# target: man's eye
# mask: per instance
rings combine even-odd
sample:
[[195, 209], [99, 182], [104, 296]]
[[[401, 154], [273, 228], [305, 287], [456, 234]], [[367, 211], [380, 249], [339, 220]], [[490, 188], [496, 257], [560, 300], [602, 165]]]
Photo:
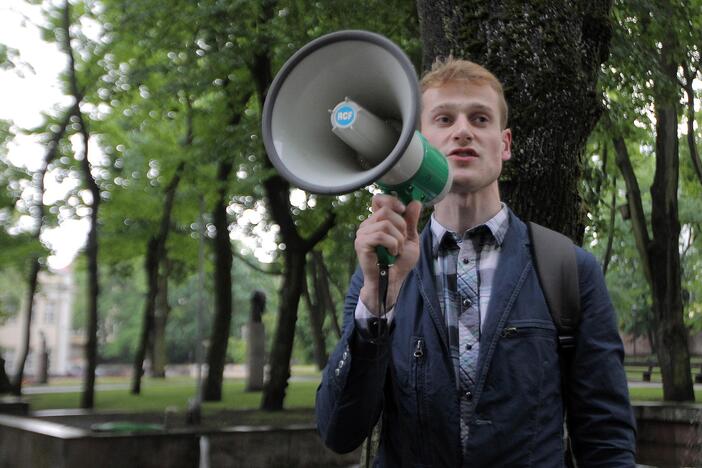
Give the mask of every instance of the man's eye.
[[482, 124], [488, 123], [490, 119], [489, 118], [488, 116], [484, 115], [478, 115], [474, 117], [474, 121], [475, 121]]
[[451, 119], [449, 116], [444, 115], [440, 115], [435, 118], [435, 120], [436, 122], [442, 124], [450, 124], [452, 120]]

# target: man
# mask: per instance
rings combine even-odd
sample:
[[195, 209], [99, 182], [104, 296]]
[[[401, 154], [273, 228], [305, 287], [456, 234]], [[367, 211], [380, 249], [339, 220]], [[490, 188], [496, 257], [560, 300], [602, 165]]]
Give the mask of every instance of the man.
[[[360, 268], [353, 277], [345, 305], [345, 329], [339, 344], [330, 358], [317, 394], [317, 421], [322, 440], [334, 451], [345, 452], [358, 447], [382, 413], [382, 435], [375, 466], [496, 467], [559, 467], [564, 463], [562, 434], [564, 407], [575, 454], [580, 466], [634, 466], [634, 428], [615, 317], [600, 268], [592, 255], [576, 248], [582, 311], [572, 363], [561, 377], [556, 330], [534, 270], [526, 226], [500, 200], [498, 181], [503, 162], [510, 158], [512, 138], [507, 124], [507, 107], [500, 82], [486, 69], [467, 61], [453, 60], [437, 64], [422, 80], [421, 132], [448, 157], [454, 179], [450, 193], [435, 206], [433, 216], [421, 235], [416, 232], [420, 208], [417, 201], [406, 206], [391, 196], [374, 196], [371, 216], [358, 227], [355, 246]], [[375, 250], [380, 244], [398, 257], [390, 269], [387, 296], [387, 340], [376, 334], [379, 286]], [[568, 387], [567, 396], [562, 393], [562, 383]]]

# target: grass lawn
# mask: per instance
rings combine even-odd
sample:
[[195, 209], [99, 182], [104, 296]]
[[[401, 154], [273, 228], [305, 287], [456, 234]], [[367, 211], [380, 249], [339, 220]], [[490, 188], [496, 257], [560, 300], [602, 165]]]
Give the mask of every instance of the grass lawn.
[[[187, 377], [170, 377], [166, 379], [143, 378], [141, 395], [131, 395], [128, 386], [130, 381], [128, 377], [118, 378], [97, 378], [97, 384], [126, 384], [127, 388], [120, 389], [98, 390], [95, 397], [95, 410], [104, 411], [161, 412], [170, 407], [178, 411], [183, 411], [187, 408], [188, 400], [194, 397], [196, 389], [195, 379]], [[245, 383], [243, 379], [229, 379], [224, 382], [221, 402], [203, 402], [203, 409], [205, 413], [223, 409], [231, 410], [248, 409], [257, 409], [261, 402], [261, 392], [248, 392], [244, 391]], [[49, 393], [25, 395], [32, 410], [79, 408], [81, 392], [69, 392], [67, 393]], [[286, 409], [314, 407], [314, 401], [318, 380], [306, 381], [294, 381], [289, 383], [284, 404]], [[59, 382], [52, 382], [51, 386], [72, 384], [80, 386], [80, 379], [68, 380], [64, 379]]]
[[[95, 411], [148, 412], [162, 412], [169, 407], [177, 411], [186, 411], [188, 400], [194, 397], [196, 387], [194, 378], [177, 376], [165, 379], [143, 378], [141, 395], [132, 395], [129, 391], [130, 377], [97, 377], [97, 384], [123, 384], [126, 388], [96, 391]], [[244, 392], [245, 383], [243, 379], [226, 379], [223, 386], [222, 402], [203, 402], [203, 410], [205, 414], [223, 410], [255, 410], [259, 408], [261, 400], [261, 392]], [[310, 365], [293, 370], [294, 377], [305, 377], [305, 380], [291, 381], [288, 386], [285, 401], [285, 409], [310, 409], [314, 407], [315, 394], [319, 379], [319, 372]], [[79, 408], [81, 392], [69, 392], [67, 393], [56, 393], [34, 394], [25, 396], [33, 410]], [[662, 388], [632, 388], [630, 392], [631, 401], [662, 401]], [[78, 378], [52, 379], [49, 386], [72, 385], [80, 386], [82, 381]], [[627, 375], [631, 380], [640, 381], [642, 369], [627, 367]], [[279, 423], [280, 413], [274, 413], [269, 416]], [[660, 374], [654, 372], [652, 382], [660, 381]], [[702, 391], [695, 391], [697, 401], [702, 401]], [[262, 418], [267, 419], [264, 412]]]
[[[662, 401], [662, 397], [663, 393], [662, 388], [634, 388], [630, 387], [629, 390], [630, 398], [632, 402], [639, 401]], [[702, 402], [702, 390], [695, 390], [695, 398], [696, 402]]]
[[[194, 378], [186, 376], [172, 376], [164, 379], [143, 377], [140, 395], [132, 395], [129, 390], [131, 383], [131, 376], [97, 376], [95, 385], [121, 385], [125, 388], [96, 390], [95, 397], [95, 411], [124, 411], [145, 412], [149, 411], [160, 412], [169, 407], [178, 411], [187, 409], [188, 401], [195, 397], [196, 383]], [[288, 386], [284, 403], [285, 409], [300, 408], [313, 408], [316, 390], [321, 377], [320, 371], [314, 365], [294, 365], [291, 370], [292, 378]], [[257, 409], [261, 404], [262, 392], [245, 392], [245, 379], [235, 378], [229, 379], [225, 378], [222, 391], [222, 402], [203, 402], [204, 412], [225, 409], [231, 410]], [[24, 398], [30, 403], [31, 410], [80, 408], [81, 391], [72, 392], [31, 394], [25, 394]], [[82, 379], [79, 377], [51, 378], [48, 387], [71, 386], [82, 387]], [[296, 377], [304, 380], [293, 381]]]

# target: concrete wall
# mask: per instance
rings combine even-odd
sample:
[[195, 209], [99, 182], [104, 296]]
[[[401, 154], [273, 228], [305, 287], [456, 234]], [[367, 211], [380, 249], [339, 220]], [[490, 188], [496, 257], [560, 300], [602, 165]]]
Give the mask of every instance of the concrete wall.
[[635, 417], [637, 421], [637, 462], [645, 465], [658, 466], [702, 466], [702, 405], [696, 404], [676, 404], [656, 402], [636, 402], [633, 406]]
[[360, 458], [360, 450], [344, 455], [338, 455], [324, 448], [313, 425], [301, 425], [278, 428], [235, 426], [218, 430], [191, 431], [179, 430], [123, 435], [95, 433], [83, 429], [43, 420], [5, 415], [0, 415], [0, 468], [122, 468], [126, 467], [147, 468], [198, 468], [201, 454], [208, 459], [211, 468], [240, 466], [250, 468], [276, 467], [287, 468], [344, 467], [357, 463]]
[[[72, 426], [35, 418], [0, 415], [0, 468], [121, 468], [125, 467], [148, 468], [198, 468], [201, 453], [208, 459], [210, 468], [229, 467], [283, 467], [288, 468], [345, 467], [359, 463], [360, 449], [345, 455], [337, 455], [323, 447], [314, 427], [307, 425], [289, 426], [285, 428], [234, 426], [217, 430], [190, 431], [181, 430], [123, 435], [96, 433]], [[636, 402], [633, 406], [638, 428], [637, 441], [637, 462], [644, 465], [659, 466], [702, 466], [702, 404], [674, 404], [655, 402]]]

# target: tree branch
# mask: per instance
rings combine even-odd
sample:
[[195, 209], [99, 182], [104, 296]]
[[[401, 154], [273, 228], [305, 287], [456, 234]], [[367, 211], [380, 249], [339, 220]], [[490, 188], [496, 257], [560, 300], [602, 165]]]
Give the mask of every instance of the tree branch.
[[686, 92], [687, 98], [687, 105], [686, 109], [687, 115], [687, 140], [691, 159], [699, 181], [702, 185], [702, 165], [696, 143], [694, 126], [695, 120], [694, 96], [693, 82], [698, 70], [690, 70], [686, 64], [682, 64], [683, 72], [685, 79], [683, 86]]
[[241, 260], [249, 267], [258, 272], [270, 275], [282, 275], [282, 271], [278, 269], [271, 267], [268, 269], [263, 268], [245, 256], [241, 254], [234, 250], [233, 255], [237, 258]]
[[612, 253], [612, 249], [614, 237], [615, 222], [616, 204], [616, 176], [613, 176], [612, 185], [612, 194], [610, 208], [610, 213], [609, 228], [607, 244], [603, 260], [603, 264], [602, 268], [603, 272], [603, 276], [607, 274], [608, 266], [610, 262]]
[[327, 217], [323, 223], [305, 240], [305, 251], [308, 252], [312, 250], [316, 245], [318, 243], [326, 236], [329, 231], [335, 224], [336, 217], [334, 212], [330, 211]]
[[627, 199], [631, 216], [631, 221], [637, 248], [639, 252], [647, 282], [651, 285], [652, 281], [651, 262], [649, 253], [650, 237], [647, 228], [647, 222], [643, 208], [640, 190], [631, 162], [626, 144], [624, 140], [621, 136], [615, 136], [613, 140], [616, 156], [616, 162], [625, 181], [627, 189]]

